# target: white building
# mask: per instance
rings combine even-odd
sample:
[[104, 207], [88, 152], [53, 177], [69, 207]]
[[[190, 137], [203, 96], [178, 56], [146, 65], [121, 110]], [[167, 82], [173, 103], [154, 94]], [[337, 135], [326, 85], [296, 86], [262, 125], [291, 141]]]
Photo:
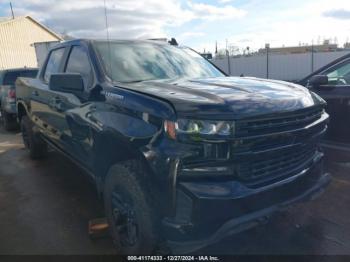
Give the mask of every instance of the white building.
[[37, 60], [34, 46], [33, 44], [37, 42], [44, 42], [59, 41], [63, 40], [60, 36], [29, 16], [22, 16], [24, 17], [13, 18], [0, 18], [0, 70], [4, 69], [26, 67], [37, 67]]

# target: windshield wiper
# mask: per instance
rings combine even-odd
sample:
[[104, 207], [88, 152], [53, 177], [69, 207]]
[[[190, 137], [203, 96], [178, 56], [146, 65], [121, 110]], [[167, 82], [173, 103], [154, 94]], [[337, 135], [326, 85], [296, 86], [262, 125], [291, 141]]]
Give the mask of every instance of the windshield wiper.
[[155, 80], [159, 80], [155, 78], [151, 78], [149, 79], [136, 80], [128, 81], [124, 81], [121, 83], [136, 83], [141, 82]]

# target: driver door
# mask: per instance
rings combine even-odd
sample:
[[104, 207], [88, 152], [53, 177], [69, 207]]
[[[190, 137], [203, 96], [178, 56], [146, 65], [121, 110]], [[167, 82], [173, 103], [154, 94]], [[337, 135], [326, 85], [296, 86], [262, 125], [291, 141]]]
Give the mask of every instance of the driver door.
[[76, 73], [82, 76], [84, 84], [84, 92], [78, 97], [70, 93], [57, 93], [53, 100], [54, 105], [57, 101], [59, 103], [55, 105], [56, 112], [60, 117], [61, 120], [57, 129], [61, 131], [60, 142], [76, 160], [89, 166], [91, 163], [90, 158], [91, 156], [90, 151], [90, 128], [84, 120], [86, 112], [82, 109], [83, 105], [87, 105], [89, 92], [94, 81], [94, 76], [92, 67], [86, 47], [78, 45], [75, 45], [71, 47], [64, 70], [64, 73]]
[[350, 144], [350, 57], [328, 68], [320, 74], [328, 76], [328, 84], [319, 86], [317, 89], [311, 89], [327, 101], [327, 105], [326, 111], [330, 114], [330, 121], [326, 139], [333, 142], [345, 143]]

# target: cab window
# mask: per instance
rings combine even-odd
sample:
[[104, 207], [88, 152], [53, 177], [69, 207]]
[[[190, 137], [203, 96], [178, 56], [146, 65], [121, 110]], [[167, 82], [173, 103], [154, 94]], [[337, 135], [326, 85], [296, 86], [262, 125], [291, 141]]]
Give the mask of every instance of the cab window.
[[45, 69], [44, 78], [45, 82], [47, 82], [48, 84], [51, 74], [58, 73], [62, 58], [63, 57], [65, 48], [61, 48], [59, 49], [53, 50], [50, 54], [50, 56]]

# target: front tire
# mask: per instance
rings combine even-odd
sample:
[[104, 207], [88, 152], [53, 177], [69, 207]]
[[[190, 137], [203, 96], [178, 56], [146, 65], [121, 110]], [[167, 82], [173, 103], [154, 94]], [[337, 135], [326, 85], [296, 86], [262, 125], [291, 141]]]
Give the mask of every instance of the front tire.
[[140, 173], [145, 172], [140, 169], [135, 161], [128, 161], [115, 165], [111, 167], [106, 177], [104, 195], [104, 199], [106, 214], [111, 234], [119, 254], [152, 254], [155, 250], [159, 241], [159, 219], [155, 205], [155, 199], [151, 196], [154, 191]]
[[23, 142], [25, 146], [29, 151], [30, 153], [30, 157], [33, 159], [37, 159], [44, 158], [47, 154], [47, 145], [38, 135], [34, 133], [33, 129], [33, 125], [31, 121], [27, 116], [23, 116], [21, 120], [21, 130], [22, 134]]

